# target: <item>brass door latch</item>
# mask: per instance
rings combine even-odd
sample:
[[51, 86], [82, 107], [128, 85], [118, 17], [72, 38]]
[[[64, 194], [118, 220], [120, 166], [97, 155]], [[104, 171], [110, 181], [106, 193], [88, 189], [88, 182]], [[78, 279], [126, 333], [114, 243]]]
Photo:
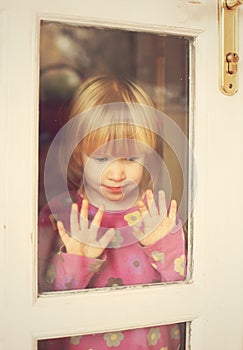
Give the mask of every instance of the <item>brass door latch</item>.
[[238, 9], [239, 5], [243, 4], [243, 0], [218, 0], [219, 10], [219, 70], [219, 85], [220, 89], [224, 94], [228, 95], [232, 95], [236, 93], [238, 89], [238, 64], [239, 60], [238, 45]]

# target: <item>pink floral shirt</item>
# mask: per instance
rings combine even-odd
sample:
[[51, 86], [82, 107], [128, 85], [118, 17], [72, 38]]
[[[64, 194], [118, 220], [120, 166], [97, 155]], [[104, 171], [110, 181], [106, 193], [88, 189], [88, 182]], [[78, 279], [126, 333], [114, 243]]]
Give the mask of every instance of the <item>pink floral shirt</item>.
[[[56, 219], [60, 219], [64, 224], [65, 228], [69, 229], [69, 215], [72, 201], [77, 202], [80, 210], [82, 200], [81, 196], [74, 194], [70, 197], [64, 194], [54, 199], [54, 205], [51, 212], [48, 206], [44, 207], [39, 216], [39, 292], [72, 290], [76, 289], [95, 288], [175, 281], [183, 280], [185, 275], [185, 245], [183, 229], [180, 223], [169, 233], [159, 241], [150, 246], [144, 247], [139, 244], [132, 233], [132, 227], [138, 218], [137, 208], [133, 208], [123, 212], [105, 212], [101, 224], [100, 235], [110, 227], [115, 228], [115, 235], [112, 241], [101, 256], [97, 259], [74, 255], [58, 251], [61, 244], [56, 225]], [[98, 350], [114, 348], [118, 350], [123, 349], [145, 350], [149, 349], [160, 350], [174, 350], [181, 349], [181, 326], [176, 324], [101, 334], [79, 336], [67, 338], [42, 341], [39, 349], [47, 350], [82, 350], [87, 349]], [[89, 220], [91, 221], [98, 209], [89, 205]]]

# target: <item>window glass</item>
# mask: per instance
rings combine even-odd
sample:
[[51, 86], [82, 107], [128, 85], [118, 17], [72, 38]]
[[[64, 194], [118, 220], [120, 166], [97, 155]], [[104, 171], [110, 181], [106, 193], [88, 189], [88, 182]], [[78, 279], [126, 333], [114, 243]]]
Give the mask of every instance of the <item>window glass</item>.
[[181, 350], [185, 349], [185, 335], [186, 325], [184, 322], [179, 324], [174, 324], [129, 330], [125, 330], [89, 335], [75, 336], [63, 338], [44, 340], [40, 340], [38, 343], [38, 350], [56, 350], [61, 348], [76, 349], [107, 349], [111, 348], [122, 349], [145, 349], [174, 350], [180, 349]]
[[188, 145], [189, 125], [189, 89], [190, 39], [180, 36], [73, 25], [42, 21], [40, 39], [40, 86], [39, 113], [40, 117], [39, 148], [39, 239], [38, 243], [39, 267], [39, 293], [54, 291], [180, 281], [185, 279], [186, 272], [188, 199], [188, 160], [191, 152]]

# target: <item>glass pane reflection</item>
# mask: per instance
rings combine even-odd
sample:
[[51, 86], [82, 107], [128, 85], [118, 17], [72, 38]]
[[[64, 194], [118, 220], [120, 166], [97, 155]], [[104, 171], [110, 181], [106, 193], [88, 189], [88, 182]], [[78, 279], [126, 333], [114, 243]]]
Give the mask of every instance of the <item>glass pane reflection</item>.
[[181, 323], [179, 324], [175, 324], [128, 330], [96, 334], [69, 337], [56, 339], [42, 340], [38, 342], [38, 350], [59, 350], [63, 349], [68, 350], [82, 350], [86, 349], [93, 350], [102, 350], [114, 348], [118, 350], [122, 349], [126, 350], [130, 349], [137, 350], [147, 350], [151, 349], [156, 350], [185, 350], [185, 337], [186, 323]]
[[[58, 233], [57, 220], [61, 220], [66, 230], [68, 226], [76, 226], [80, 232], [80, 221], [74, 225], [70, 225], [71, 203], [77, 203], [79, 212], [87, 192], [83, 191], [80, 196], [81, 186], [75, 184], [77, 172], [73, 171], [67, 194], [55, 191], [56, 187], [64, 187], [67, 179], [63, 177], [61, 166], [53, 165], [51, 177], [53, 193], [52, 207], [46, 207], [45, 203], [50, 199], [46, 197], [44, 182], [45, 163], [54, 139], [70, 118], [70, 103], [77, 88], [89, 77], [102, 75], [126, 78], [140, 87], [151, 97], [157, 110], [170, 116], [170, 120], [175, 122], [177, 130], [181, 130], [187, 140], [189, 132], [189, 61], [190, 41], [185, 37], [111, 29], [72, 25], [42, 21], [40, 43], [40, 98], [39, 175], [39, 292], [104, 287], [112, 287], [122, 285], [140, 284], [177, 281], [185, 279], [187, 242], [187, 221], [183, 221], [183, 229], [176, 221], [173, 236], [166, 236], [163, 247], [170, 247], [171, 251], [166, 251], [152, 242], [139, 239], [134, 246], [137, 250], [118, 256], [117, 252], [121, 252], [127, 249], [126, 238], [121, 233], [120, 226], [124, 225], [124, 219], [132, 238], [134, 234], [132, 227], [134, 222], [141, 212], [137, 205], [122, 214], [115, 226], [115, 234], [110, 242], [109, 251], [102, 251], [94, 256], [88, 253], [80, 258], [70, 247], [65, 239], [61, 241]], [[187, 145], [179, 143], [180, 155], [166, 141], [162, 134], [156, 140], [158, 159], [166, 165], [167, 177], [158, 163], [155, 167], [157, 174], [161, 172], [159, 188], [165, 190], [168, 204], [173, 197], [177, 201], [179, 208], [179, 217], [186, 218], [187, 208], [187, 186], [188, 152]], [[119, 190], [123, 195], [123, 186], [108, 185], [106, 189], [111, 197], [119, 196]], [[90, 222], [94, 219], [97, 208], [92, 202], [87, 216]], [[104, 218], [109, 228], [114, 219], [109, 219], [110, 212]], [[144, 192], [137, 198], [148, 200]], [[114, 265], [119, 266], [117, 271], [107, 268]], [[154, 136], [147, 133], [146, 139], [152, 140]], [[126, 155], [123, 159], [130, 160], [135, 158]], [[137, 179], [131, 178], [129, 182], [136, 183]], [[126, 261], [124, 271], [119, 270]], [[116, 99], [109, 102], [125, 102]], [[142, 130], [135, 129], [134, 135]], [[175, 134], [173, 139], [179, 142]], [[186, 196], [186, 200], [182, 201], [182, 196]], [[140, 160], [135, 163], [143, 164]], [[95, 173], [98, 168], [97, 162]], [[145, 254], [141, 254], [142, 249]]]

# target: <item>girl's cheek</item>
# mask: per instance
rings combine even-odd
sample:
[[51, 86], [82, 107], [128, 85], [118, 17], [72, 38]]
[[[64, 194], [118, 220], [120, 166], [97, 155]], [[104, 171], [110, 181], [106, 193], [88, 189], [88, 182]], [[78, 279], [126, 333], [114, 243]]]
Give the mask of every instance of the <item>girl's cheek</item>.
[[135, 182], [136, 184], [140, 184], [141, 180], [142, 181], [144, 170], [143, 166], [141, 164], [137, 164], [130, 168], [129, 175], [128, 173], [128, 178], [129, 178]]
[[91, 168], [85, 173], [85, 175], [87, 182], [91, 182], [95, 185], [100, 185], [104, 180], [106, 176], [106, 169], [107, 167], [102, 164], [98, 164], [98, 165]]
[[95, 161], [91, 159], [87, 161], [84, 168], [84, 172], [86, 175], [93, 176], [95, 174], [101, 174], [104, 170], [105, 166], [104, 163]]

